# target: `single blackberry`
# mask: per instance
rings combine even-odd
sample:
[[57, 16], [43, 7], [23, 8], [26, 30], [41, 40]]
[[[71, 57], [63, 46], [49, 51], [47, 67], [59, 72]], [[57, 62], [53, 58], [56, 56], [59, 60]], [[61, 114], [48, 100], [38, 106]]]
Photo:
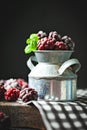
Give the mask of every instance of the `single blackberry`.
[[75, 44], [72, 40], [71, 38], [66, 35], [67, 36], [63, 36], [62, 39], [62, 41], [68, 46], [70, 50], [74, 50], [75, 46]]
[[5, 92], [4, 96], [6, 101], [16, 101], [18, 99], [20, 92], [20, 90], [16, 88], [10, 88]]
[[56, 32], [57, 31], [52, 31], [51, 33], [50, 31], [48, 38], [51, 39], [55, 39], [55, 41], [61, 41], [61, 35]]
[[28, 87], [28, 85], [27, 81], [26, 81], [23, 79], [21, 78], [19, 78], [15, 80], [17, 81], [17, 82], [20, 87], [20, 91], [21, 90]]
[[68, 50], [68, 46], [63, 43], [65, 42], [59, 41], [61, 42], [57, 41], [55, 44], [55, 50]]
[[46, 37], [47, 35], [45, 32], [41, 31], [40, 30], [37, 34], [39, 38], [40, 39]]
[[38, 98], [38, 94], [36, 90], [32, 88], [24, 88], [24, 89], [20, 91], [20, 93], [19, 98], [22, 99], [23, 102], [27, 102], [33, 100], [37, 100]]
[[6, 80], [4, 84], [4, 88], [7, 90], [10, 88], [16, 88], [20, 90], [25, 87], [28, 87], [28, 83], [23, 79], [20, 78], [16, 79], [11, 78], [7, 80]]
[[41, 39], [40, 39], [37, 46], [38, 50], [54, 50], [55, 39], [54, 41], [54, 39], [50, 39], [46, 37], [45, 37]]
[[4, 87], [7, 91], [9, 88], [16, 88], [20, 90], [21, 88], [18, 83], [16, 79], [11, 78], [7, 80], [6, 81], [4, 85]]
[[3, 86], [5, 84], [5, 80], [1, 79], [3, 80], [0, 80], [0, 86]]

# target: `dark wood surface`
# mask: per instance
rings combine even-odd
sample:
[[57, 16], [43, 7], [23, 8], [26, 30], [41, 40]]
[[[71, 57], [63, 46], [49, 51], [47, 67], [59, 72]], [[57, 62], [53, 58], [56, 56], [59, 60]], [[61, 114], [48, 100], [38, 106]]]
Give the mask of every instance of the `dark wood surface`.
[[33, 129], [38, 130], [36, 129], [42, 130], [46, 130], [41, 117], [39, 110], [33, 105], [28, 105], [20, 104], [17, 102], [0, 102], [0, 111], [2, 111], [6, 113], [6, 114], [10, 116], [11, 122], [11, 128], [14, 130], [19, 130], [17, 129], [25, 130], [29, 130], [27, 129], [31, 130]]

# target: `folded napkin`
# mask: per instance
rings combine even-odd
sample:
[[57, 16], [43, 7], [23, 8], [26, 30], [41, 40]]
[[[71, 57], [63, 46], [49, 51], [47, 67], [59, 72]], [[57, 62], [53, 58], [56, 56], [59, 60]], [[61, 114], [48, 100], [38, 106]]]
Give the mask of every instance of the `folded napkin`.
[[33, 103], [38, 109], [39, 110], [44, 123], [47, 130], [87, 130], [87, 89], [85, 90], [81, 90], [81, 89], [77, 91], [77, 98], [78, 96], [77, 100], [73, 101], [69, 101], [65, 102], [61, 101], [55, 102], [51, 101], [53, 102], [42, 101], [44, 100], [40, 101], [39, 99], [39, 101], [35, 101], [27, 102], [27, 104]]

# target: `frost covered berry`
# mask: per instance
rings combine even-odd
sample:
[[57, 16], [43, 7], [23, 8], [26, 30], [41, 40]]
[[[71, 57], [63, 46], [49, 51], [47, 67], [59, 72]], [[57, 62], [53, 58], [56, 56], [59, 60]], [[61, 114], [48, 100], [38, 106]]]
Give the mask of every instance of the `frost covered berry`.
[[5, 100], [10, 101], [16, 101], [18, 99], [20, 92], [20, 90], [15, 88], [10, 88], [5, 92], [4, 97], [5, 95]]
[[20, 91], [20, 95], [19, 98], [22, 99], [23, 102], [27, 102], [33, 100], [37, 100], [38, 98], [38, 94], [36, 90], [32, 88], [24, 88], [24, 89]]
[[28, 87], [28, 83], [23, 79], [19, 78], [16, 80], [21, 89], [21, 90]]
[[63, 36], [62, 39], [62, 40], [69, 48], [69, 50], [74, 50], [75, 46], [75, 44], [70, 37], [66, 35], [67, 36]]
[[38, 50], [54, 50], [55, 39], [54, 41], [54, 39], [50, 39], [46, 37], [43, 38], [38, 41], [38, 45], [37, 46]]
[[46, 37], [47, 35], [45, 32], [41, 31], [40, 30], [37, 34], [39, 38], [40, 39]]
[[7, 91], [9, 88], [16, 88], [20, 90], [21, 88], [18, 83], [16, 79], [11, 78], [7, 80], [6, 79], [4, 86], [4, 87]]
[[61, 41], [61, 35], [59, 34], [55, 31], [51, 31], [49, 34], [48, 38], [51, 39], [55, 39], [55, 41]]
[[16, 88], [20, 90], [26, 87], [28, 87], [28, 83], [23, 79], [21, 78], [15, 79], [11, 78], [11, 79], [6, 80], [4, 84], [4, 88], [7, 90], [10, 88]]
[[55, 50], [68, 50], [68, 46], [61, 41], [62, 42], [57, 41], [55, 44]]

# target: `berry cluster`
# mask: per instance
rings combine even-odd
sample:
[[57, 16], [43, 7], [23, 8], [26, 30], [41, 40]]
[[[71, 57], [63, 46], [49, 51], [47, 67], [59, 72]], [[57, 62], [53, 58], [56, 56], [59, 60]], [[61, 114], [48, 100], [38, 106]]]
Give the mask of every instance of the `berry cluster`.
[[47, 34], [42, 31], [40, 31], [36, 34], [39, 36], [39, 40], [37, 45], [37, 49], [40, 50], [74, 50], [75, 44], [70, 37], [66, 36], [60, 37], [62, 36], [55, 31], [50, 32], [47, 37]]
[[[23, 97], [25, 94], [26, 100], [27, 101], [30, 100], [36, 100], [37, 98], [35, 97], [38, 97], [37, 92], [33, 89], [29, 88], [28, 84], [25, 80], [20, 78], [16, 79], [11, 79], [13, 78], [6, 80], [0, 80], [0, 101], [4, 100], [9, 101], [15, 101], [19, 98], [21, 97], [21, 99], [22, 99], [21, 94], [22, 92], [26, 90], [26, 88], [30, 90], [28, 91], [29, 93], [27, 97], [26, 96], [26, 93], [24, 93]], [[25, 99], [23, 99], [24, 102], [25, 100]]]

